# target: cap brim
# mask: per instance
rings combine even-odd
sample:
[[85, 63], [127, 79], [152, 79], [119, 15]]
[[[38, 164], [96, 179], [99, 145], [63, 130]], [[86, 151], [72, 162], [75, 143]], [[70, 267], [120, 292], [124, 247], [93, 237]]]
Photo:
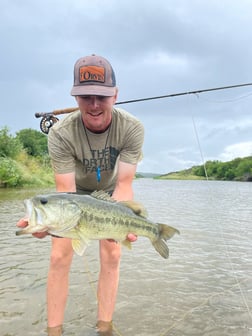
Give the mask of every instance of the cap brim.
[[93, 95], [104, 96], [114, 96], [116, 93], [116, 87], [110, 87], [95, 85], [84, 85], [82, 86], [73, 86], [71, 93], [72, 96]]

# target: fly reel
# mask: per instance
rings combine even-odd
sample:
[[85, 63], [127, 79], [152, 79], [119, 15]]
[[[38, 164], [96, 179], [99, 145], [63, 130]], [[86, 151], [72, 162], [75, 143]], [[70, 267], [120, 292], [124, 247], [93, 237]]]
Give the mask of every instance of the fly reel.
[[66, 114], [77, 111], [80, 109], [77, 107], [73, 107], [71, 108], [67, 108], [63, 109], [55, 110], [51, 112], [39, 112], [35, 113], [35, 117], [38, 118], [42, 118], [40, 122], [40, 128], [43, 133], [48, 134], [50, 129], [55, 123], [59, 121], [60, 120], [56, 117], [55, 116], [57, 115]]
[[43, 133], [48, 134], [50, 129], [55, 123], [59, 121], [60, 120], [51, 114], [49, 114], [42, 117], [42, 118], [40, 122], [40, 128]]

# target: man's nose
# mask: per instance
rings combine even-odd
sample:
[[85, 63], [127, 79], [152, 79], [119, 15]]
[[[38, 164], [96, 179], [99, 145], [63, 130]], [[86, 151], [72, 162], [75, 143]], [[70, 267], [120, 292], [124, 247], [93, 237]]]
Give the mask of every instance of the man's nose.
[[95, 108], [99, 106], [100, 104], [100, 99], [99, 101], [98, 97], [91, 97], [90, 101], [90, 105]]

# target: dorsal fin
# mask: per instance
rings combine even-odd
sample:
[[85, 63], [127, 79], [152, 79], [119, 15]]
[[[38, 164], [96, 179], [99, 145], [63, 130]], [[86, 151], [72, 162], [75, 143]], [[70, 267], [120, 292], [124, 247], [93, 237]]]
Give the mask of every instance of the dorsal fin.
[[91, 196], [99, 200], [101, 200], [115, 203], [117, 201], [111, 197], [110, 194], [102, 190], [97, 190], [93, 192], [92, 192], [90, 196]]
[[108, 202], [117, 203], [117, 202], [121, 204], [126, 207], [130, 208], [135, 214], [142, 217], [147, 218], [147, 212], [145, 208], [139, 203], [135, 201], [131, 200], [125, 201], [116, 201], [115, 199], [110, 196], [110, 194], [102, 190], [97, 190], [93, 192], [89, 195], [99, 200], [108, 201]]
[[127, 200], [129, 201], [120, 201], [119, 203], [129, 208], [137, 215], [142, 217], [147, 218], [148, 215], [146, 210], [141, 204], [137, 202], [132, 200]]

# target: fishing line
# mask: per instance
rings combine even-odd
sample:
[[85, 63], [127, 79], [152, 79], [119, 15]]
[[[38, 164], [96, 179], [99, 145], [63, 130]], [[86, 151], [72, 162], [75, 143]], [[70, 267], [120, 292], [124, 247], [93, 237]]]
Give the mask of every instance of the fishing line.
[[[235, 267], [234, 269], [234, 265], [231, 259], [229, 248], [224, 237], [224, 234], [221, 225], [219, 225], [219, 228], [221, 235], [225, 248], [226, 252], [233, 276], [239, 289], [242, 299], [244, 306], [245, 306], [250, 317], [252, 320], [252, 314], [249, 307], [246, 297], [240, 285], [240, 283], [237, 277]], [[203, 165], [206, 178], [207, 181], [209, 181], [208, 176], [207, 169], [200, 141], [195, 121], [192, 114], [192, 119], [194, 130], [196, 137]], [[216, 218], [216, 222], [218, 223], [218, 221]]]
[[[250, 317], [252, 317], [250, 309], [245, 295], [241, 287], [241, 283], [249, 281], [251, 279], [244, 279], [239, 281], [236, 274], [236, 271], [232, 262], [228, 246], [225, 239], [222, 228], [218, 227], [219, 231], [220, 231], [223, 243], [224, 243], [226, 255], [231, 268], [232, 275], [235, 281], [235, 283], [228, 288], [223, 290], [218, 293], [214, 293], [205, 299], [199, 304], [185, 312], [183, 316], [178, 320], [174, 322], [171, 326], [165, 329], [159, 336], [166, 336], [171, 330], [175, 328], [190, 315], [204, 306], [209, 303], [209, 301], [215, 297], [220, 296], [226, 294], [232, 290], [237, 287], [239, 290], [244, 305]], [[204, 169], [206, 180], [209, 181], [207, 170], [205, 163], [204, 155], [202, 149], [200, 141], [196, 123], [193, 114], [191, 116], [194, 130], [202, 162]]]
[[[180, 319], [176, 321], [169, 327], [163, 332], [158, 336], [167, 336], [167, 333], [173, 329], [180, 323], [186, 319], [186, 317], [187, 317], [195, 311], [204, 306], [213, 298], [219, 296], [221, 296], [227, 293], [231, 290], [240, 285], [238, 284], [240, 283], [236, 283], [223, 291], [219, 293], [215, 293], [205, 299], [198, 305], [188, 310]], [[240, 282], [245, 282], [249, 280], [251, 279], [244, 279], [244, 280]]]
[[[210, 99], [203, 96], [201, 96], [201, 100], [206, 101], [212, 103], [226, 103], [235, 102], [240, 100], [245, 99], [251, 96], [252, 94], [252, 92], [249, 93], [245, 95], [242, 95], [232, 99], [224, 99], [220, 100]], [[199, 96], [198, 97], [199, 99]]]
[[196, 126], [196, 125], [193, 114], [191, 116], [193, 125], [196, 138], [198, 146], [200, 153], [201, 158], [203, 165], [206, 178], [208, 181], [208, 175], [206, 167], [205, 160], [201, 146], [199, 139], [198, 132]]

